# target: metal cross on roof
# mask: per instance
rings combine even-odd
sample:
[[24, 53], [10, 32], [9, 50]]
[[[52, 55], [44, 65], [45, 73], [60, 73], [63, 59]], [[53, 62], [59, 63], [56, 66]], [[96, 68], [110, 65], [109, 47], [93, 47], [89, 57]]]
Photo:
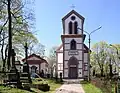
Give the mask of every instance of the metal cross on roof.
[[74, 9], [75, 7], [74, 3], [73, 5], [72, 3], [71, 8]]

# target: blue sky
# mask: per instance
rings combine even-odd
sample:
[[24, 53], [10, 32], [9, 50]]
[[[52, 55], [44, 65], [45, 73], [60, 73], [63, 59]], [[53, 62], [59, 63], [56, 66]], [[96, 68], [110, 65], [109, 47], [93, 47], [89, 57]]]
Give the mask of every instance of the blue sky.
[[[51, 47], [55, 46], [59, 46], [61, 44], [61, 40], [60, 36], [61, 36], [63, 30], [62, 27], [62, 20], [61, 20], [66, 14], [72, 10], [71, 6], [72, 6], [73, 3], [75, 6], [74, 10], [76, 11], [85, 18], [84, 26], [84, 30], [88, 32], [90, 32], [99, 27], [100, 26], [102, 26], [102, 28], [91, 35], [91, 46], [95, 43], [101, 41], [105, 41], [111, 44], [115, 43], [113, 44], [119, 43], [120, 39], [119, 40], [120, 34], [120, 0], [36, 0], [35, 5], [35, 10], [36, 24], [35, 24], [37, 32], [37, 37], [42, 44], [45, 45], [46, 53], [47, 55]], [[85, 42], [88, 46], [88, 39], [86, 36], [86, 40]]]

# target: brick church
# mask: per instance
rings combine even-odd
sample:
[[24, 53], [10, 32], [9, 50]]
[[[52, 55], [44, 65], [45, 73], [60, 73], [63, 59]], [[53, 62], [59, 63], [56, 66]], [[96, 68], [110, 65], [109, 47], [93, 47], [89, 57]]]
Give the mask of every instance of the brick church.
[[[65, 79], [80, 79], [88, 76], [88, 57], [89, 57], [88, 53], [89, 51], [88, 47], [84, 44], [85, 36], [87, 35], [83, 34], [83, 27], [85, 18], [78, 13], [74, 10], [73, 10], [71, 11], [67, 14], [67, 15], [62, 18], [63, 30], [63, 34], [61, 35], [61, 39], [62, 43], [56, 51], [57, 59], [57, 71], [58, 77], [60, 77], [60, 73], [62, 73], [62, 77]], [[78, 29], [79, 28], [81, 29]]]

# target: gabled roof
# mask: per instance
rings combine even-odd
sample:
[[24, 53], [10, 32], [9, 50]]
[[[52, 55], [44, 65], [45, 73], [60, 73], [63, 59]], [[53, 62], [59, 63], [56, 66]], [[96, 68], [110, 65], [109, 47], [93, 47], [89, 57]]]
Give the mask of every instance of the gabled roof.
[[[31, 57], [35, 57], [43, 61], [48, 64], [46, 60], [42, 58], [38, 55], [34, 54], [30, 55], [29, 55], [27, 59], [31, 58]], [[23, 60], [22, 58], [23, 63], [26, 59], [25, 57]]]
[[74, 10], [73, 10], [71, 11], [70, 11], [67, 15], [62, 18], [62, 22], [63, 21], [68, 18], [71, 14], [75, 14], [77, 16], [81, 19], [83, 20], [83, 23], [85, 18], [78, 13]]
[[58, 51], [62, 48], [63, 44], [61, 44], [57, 49], [56, 51]]
[[56, 52], [62, 52], [64, 51], [60, 49], [64, 46], [63, 45], [62, 43], [56, 50]]
[[[84, 49], [85, 47], [86, 52], [89, 52], [89, 48], [84, 44]], [[91, 53], [91, 50], [90, 51]]]
[[86, 50], [90, 50], [89, 49], [84, 43], [84, 47]]
[[83, 33], [83, 43], [86, 37], [85, 33], [84, 35]]

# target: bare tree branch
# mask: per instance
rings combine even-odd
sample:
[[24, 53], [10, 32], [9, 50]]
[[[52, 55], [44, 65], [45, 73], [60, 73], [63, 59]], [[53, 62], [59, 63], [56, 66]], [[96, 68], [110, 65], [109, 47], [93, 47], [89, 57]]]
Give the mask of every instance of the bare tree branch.
[[3, 25], [0, 31], [0, 35], [2, 32], [4, 27], [7, 23], [8, 21], [8, 17], [7, 19]]
[[6, 5], [8, 5], [5, 1], [1, 1]]
[[17, 13], [24, 8], [25, 4], [23, 5], [16, 11], [13, 13], [16, 14]]

